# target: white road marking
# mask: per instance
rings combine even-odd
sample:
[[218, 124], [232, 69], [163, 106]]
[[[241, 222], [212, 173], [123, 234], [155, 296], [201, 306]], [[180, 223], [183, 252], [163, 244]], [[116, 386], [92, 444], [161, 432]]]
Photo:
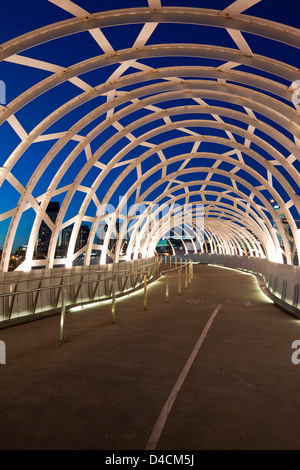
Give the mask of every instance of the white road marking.
[[145, 450], [155, 450], [160, 437], [166, 422], [175, 400], [180, 390], [198, 352], [210, 328], [215, 317], [222, 305], [220, 303], [214, 311], [207, 322], [205, 327], [202, 332], [192, 352], [189, 357], [176, 382], [169, 396], [164, 405], [156, 422], [147, 444]]

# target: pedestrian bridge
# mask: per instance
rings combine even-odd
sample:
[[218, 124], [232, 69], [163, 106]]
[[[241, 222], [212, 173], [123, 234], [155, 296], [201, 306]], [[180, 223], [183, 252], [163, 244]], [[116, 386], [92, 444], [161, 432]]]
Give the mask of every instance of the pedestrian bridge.
[[197, 450], [299, 450], [299, 422], [297, 411], [300, 405], [299, 382], [299, 319], [288, 315], [260, 290], [256, 276], [249, 273], [206, 264], [193, 264], [191, 283], [185, 276], [186, 269], [184, 263], [181, 272], [181, 295], [178, 295], [178, 268], [169, 262], [161, 267], [164, 274], [148, 285], [148, 303], [145, 311], [143, 289], [117, 300], [114, 324], [111, 315], [111, 302], [90, 303], [88, 308], [66, 311], [64, 341], [60, 341], [60, 317], [54, 316], [0, 330], [1, 340], [6, 344], [6, 363], [0, 364], [1, 430], [0, 449], [25, 450], [103, 450], [99, 458], [124, 455], [121, 451], [146, 451], [137, 454], [146, 459], [150, 455], [159, 455], [160, 450], [187, 452], [198, 459]]
[[183, 286], [187, 286], [193, 276], [193, 264], [199, 264], [220, 266], [251, 273], [257, 276], [262, 290], [270, 296], [275, 303], [293, 316], [300, 317], [300, 300], [299, 295], [300, 273], [300, 267], [296, 266], [276, 264], [264, 259], [250, 257], [207, 254], [192, 254], [185, 256], [162, 256], [102, 266], [82, 266], [70, 268], [34, 270], [27, 273], [19, 272], [2, 273], [2, 278], [0, 296], [0, 328], [52, 315], [60, 314], [63, 318], [66, 312], [107, 302], [111, 304], [112, 321], [115, 322], [115, 310], [117, 301], [143, 289], [144, 295], [144, 308], [147, 309], [148, 289], [149, 285], [161, 277], [166, 277], [166, 297], [168, 297], [168, 279], [166, 273], [172, 265], [178, 276], [178, 295], [182, 292]]
[[144, 0], [136, 7], [130, 2], [113, 0], [108, 7], [94, 0], [88, 0], [84, 6], [70, 0], [46, 0], [35, 9], [25, 8], [22, 33], [14, 22], [15, 14], [8, 2], [4, 8], [7, 21], [0, 56], [2, 62], [0, 131], [3, 144], [1, 152], [1, 272], [15, 269], [25, 272], [38, 268], [102, 265], [153, 257], [157, 243], [162, 237], [172, 236], [191, 246], [194, 252], [262, 258], [275, 263], [299, 266], [299, 163], [300, 157], [299, 72], [297, 51], [300, 43], [300, 34], [291, 11], [283, 24], [282, 15], [273, 8], [268, 9], [265, 0], [230, 0], [210, 2], [210, 8], [196, 8], [192, 0], [180, 6], [170, 0]]
[[[2, 4], [0, 63], [0, 331], [1, 335], [0, 380], [2, 448], [86, 448], [105, 449], [203, 448], [297, 448], [299, 396], [296, 364], [291, 359], [291, 344], [296, 344], [300, 309], [300, 97], [298, 0], [291, 0], [287, 6], [266, 0], [109, 0], [47, 0], [26, 2], [19, 0]], [[168, 256], [159, 253], [159, 243], [168, 243]], [[171, 410], [179, 392], [176, 407], [165, 423], [161, 417]]]

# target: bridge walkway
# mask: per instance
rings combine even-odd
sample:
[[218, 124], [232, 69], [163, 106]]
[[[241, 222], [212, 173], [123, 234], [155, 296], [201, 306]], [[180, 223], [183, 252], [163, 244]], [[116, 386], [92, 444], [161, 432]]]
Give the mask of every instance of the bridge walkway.
[[0, 339], [6, 342], [6, 364], [0, 365], [0, 449], [87, 449], [120, 450], [285, 449], [300, 449], [300, 421], [297, 416], [300, 405], [300, 367], [292, 362], [292, 341], [300, 339], [299, 321], [281, 310], [262, 293], [254, 276], [227, 269], [204, 265], [194, 265], [194, 280], [186, 288], [182, 277], [182, 294], [178, 295], [178, 271], [171, 271], [169, 277], [169, 302], [165, 303], [165, 277], [161, 278], [148, 287], [148, 309], [144, 310], [143, 291], [116, 302], [116, 323], [111, 322], [111, 305], [107, 303], [65, 314], [65, 342], [59, 342], [59, 315], [0, 330]]

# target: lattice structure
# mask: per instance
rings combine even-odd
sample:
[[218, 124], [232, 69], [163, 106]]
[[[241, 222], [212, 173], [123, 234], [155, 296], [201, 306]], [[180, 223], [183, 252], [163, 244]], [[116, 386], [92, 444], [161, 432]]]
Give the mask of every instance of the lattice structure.
[[[257, 256], [278, 262], [294, 263], [300, 248], [299, 223], [300, 116], [295, 84], [300, 79], [299, 68], [295, 64], [300, 41], [300, 31], [294, 27], [247, 14], [246, 10], [262, 5], [265, 0], [224, 1], [227, 7], [218, 10], [172, 5], [172, 1], [156, 0], [140, 1], [139, 8], [124, 0], [119, 7], [110, 11], [94, 11], [97, 1], [75, 3], [69, 0], [45, 0], [53, 15], [62, 13], [65, 18], [24, 34], [2, 44], [0, 51], [3, 69], [18, 85], [13, 99], [0, 107], [1, 137], [10, 141], [2, 150], [1, 184], [3, 212], [0, 217], [3, 242], [1, 270], [6, 271], [19, 233], [26, 221], [29, 225], [26, 259], [19, 269], [27, 270], [40, 264], [50, 268], [56, 265], [70, 266], [81, 256], [88, 265], [95, 255], [100, 263], [153, 255], [157, 242], [169, 230], [190, 236], [193, 249], [202, 252], [208, 249], [215, 253]], [[37, 255], [37, 240], [43, 222], [50, 232], [48, 251], [41, 260]], [[89, 226], [88, 238], [79, 248], [77, 243], [82, 223]], [[62, 235], [67, 228], [71, 228], [66, 253], [59, 253]], [[51, 201], [58, 201], [60, 206], [57, 216], [51, 218], [47, 209]], [[189, 221], [184, 225], [182, 221], [182, 206]], [[274, 58], [281, 46], [281, 58]], [[117, 236], [112, 249], [112, 234]], [[13, 189], [13, 198], [5, 196]], [[6, 79], [7, 96], [10, 82]], [[62, 50], [68, 51], [63, 60]]]

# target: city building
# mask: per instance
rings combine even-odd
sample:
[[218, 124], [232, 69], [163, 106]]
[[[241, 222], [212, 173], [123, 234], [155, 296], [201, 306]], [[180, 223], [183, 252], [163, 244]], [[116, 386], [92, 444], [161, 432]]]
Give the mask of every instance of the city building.
[[[38, 237], [36, 245], [36, 258], [43, 258], [47, 257], [48, 249], [52, 231], [43, 219], [40, 226]], [[55, 223], [59, 210], [60, 206], [59, 202], [52, 201], [47, 205], [46, 213], [49, 217], [53, 223]]]

